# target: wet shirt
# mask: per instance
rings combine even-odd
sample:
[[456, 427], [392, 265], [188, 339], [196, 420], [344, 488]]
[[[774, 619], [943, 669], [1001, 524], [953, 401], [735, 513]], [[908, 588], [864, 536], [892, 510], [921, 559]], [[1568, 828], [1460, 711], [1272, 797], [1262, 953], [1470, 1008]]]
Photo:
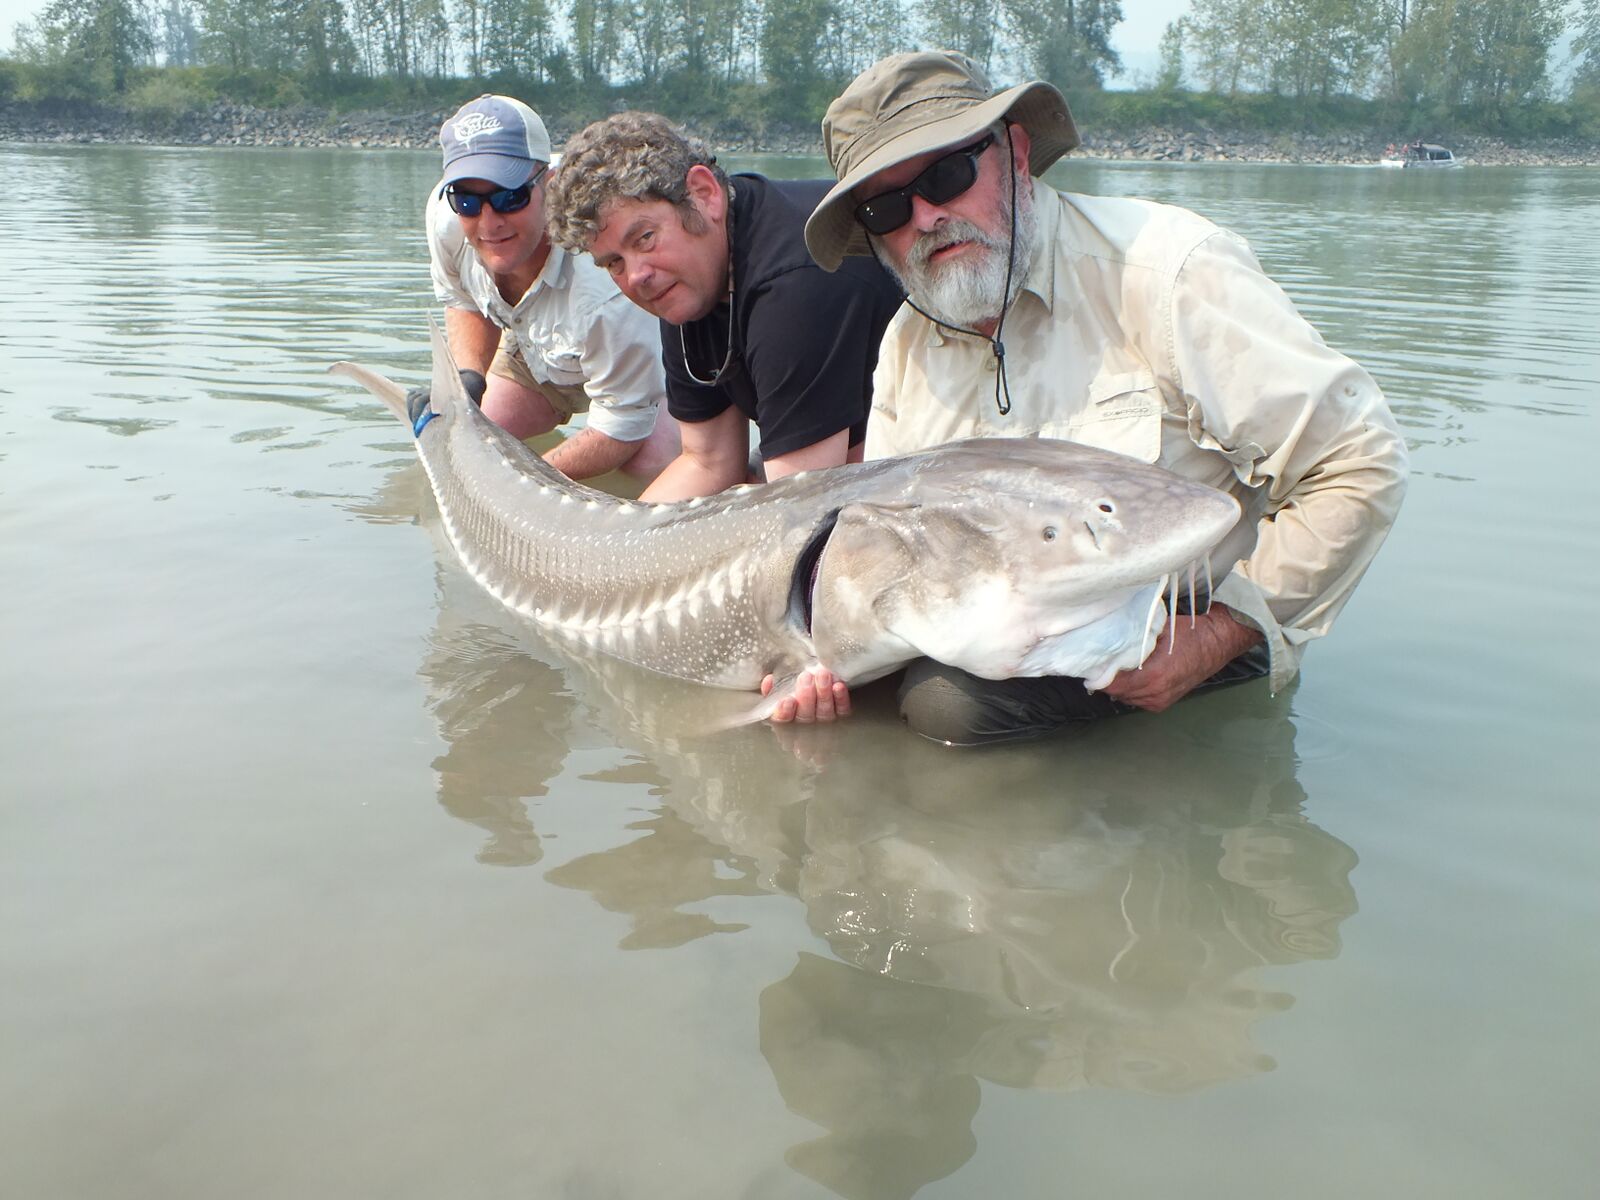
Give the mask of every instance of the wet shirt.
[[665, 394], [657, 321], [624, 298], [611, 277], [586, 256], [574, 256], [553, 244], [541, 275], [515, 304], [507, 302], [462, 232], [459, 219], [439, 193], [437, 184], [427, 201], [426, 222], [435, 295], [445, 305], [484, 315], [514, 339], [512, 348], [537, 382], [580, 388], [589, 396], [588, 426], [620, 441], [638, 441], [650, 435]]
[[972, 436], [1048, 436], [1119, 451], [1231, 492], [1243, 505], [1245, 519], [1212, 561], [1235, 564], [1214, 595], [1266, 636], [1274, 690], [1293, 678], [1305, 643], [1328, 632], [1388, 532], [1403, 497], [1407, 467], [1404, 444], [1379, 387], [1363, 368], [1328, 346], [1263, 270], [1243, 240], [1186, 210], [1137, 200], [1064, 194], [1035, 181], [1036, 246], [1029, 275], [1002, 328], [1011, 412], [1002, 415], [995, 399], [997, 362], [988, 341], [940, 328], [907, 306], [890, 325], [880, 350], [865, 457], [879, 458]]
[[[735, 406], [760, 428], [760, 450], [767, 459], [799, 450], [849, 428], [851, 446], [863, 441], [879, 340], [902, 298], [896, 284], [872, 259], [852, 260], [836, 274], [823, 271], [810, 257], [803, 240], [804, 223], [832, 181], [772, 181], [756, 175], [733, 176], [733, 297], [705, 317], [677, 327], [662, 321], [660, 334], [671, 414], [682, 421], [704, 422]], [[729, 351], [731, 335], [733, 351], [727, 371], [717, 373]]]

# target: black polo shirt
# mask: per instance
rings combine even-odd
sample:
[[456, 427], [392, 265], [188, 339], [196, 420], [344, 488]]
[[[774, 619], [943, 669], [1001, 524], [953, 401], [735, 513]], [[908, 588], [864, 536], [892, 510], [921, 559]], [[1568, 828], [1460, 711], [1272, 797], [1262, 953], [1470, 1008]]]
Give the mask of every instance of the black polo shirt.
[[[754, 174], [733, 176], [733, 247], [734, 294], [705, 317], [677, 327], [662, 321], [662, 340], [669, 412], [683, 422], [712, 420], [734, 405], [759, 426], [762, 458], [772, 458], [804, 448], [847, 428], [851, 446], [862, 442], [871, 403], [871, 383], [882, 333], [903, 298], [896, 282], [871, 258], [848, 257], [837, 273], [824, 272], [810, 257], [803, 239], [804, 223], [833, 181], [773, 181]], [[693, 381], [689, 372], [707, 381], [718, 371], [730, 346], [730, 318], [733, 353], [727, 369], [709, 386]]]

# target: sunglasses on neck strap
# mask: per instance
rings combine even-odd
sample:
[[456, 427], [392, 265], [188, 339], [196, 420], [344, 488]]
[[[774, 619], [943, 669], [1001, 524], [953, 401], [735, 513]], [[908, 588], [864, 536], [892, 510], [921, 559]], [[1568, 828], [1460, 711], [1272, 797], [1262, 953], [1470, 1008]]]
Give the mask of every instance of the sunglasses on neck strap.
[[948, 153], [934, 161], [906, 185], [871, 197], [858, 204], [854, 210], [855, 219], [871, 234], [881, 236], [900, 228], [912, 218], [912, 197], [919, 194], [932, 205], [945, 205], [971, 188], [978, 176], [978, 159], [996, 140], [992, 132], [976, 142]]

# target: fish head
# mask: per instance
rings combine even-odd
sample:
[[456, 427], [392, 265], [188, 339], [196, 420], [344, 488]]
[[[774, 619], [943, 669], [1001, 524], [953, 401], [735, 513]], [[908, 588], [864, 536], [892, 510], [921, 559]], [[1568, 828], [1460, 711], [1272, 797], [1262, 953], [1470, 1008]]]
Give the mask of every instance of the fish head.
[[1135, 666], [1149, 650], [1150, 611], [1162, 580], [1204, 558], [1238, 522], [1241, 508], [1230, 495], [1134, 459], [1061, 441], [965, 442], [928, 456], [928, 469], [915, 475], [900, 498], [843, 506], [816, 566], [813, 632], [820, 660], [849, 676], [829, 655], [842, 649], [841, 662], [926, 656], [992, 679], [1021, 674], [1067, 674], [1101, 677], [1112, 662]]

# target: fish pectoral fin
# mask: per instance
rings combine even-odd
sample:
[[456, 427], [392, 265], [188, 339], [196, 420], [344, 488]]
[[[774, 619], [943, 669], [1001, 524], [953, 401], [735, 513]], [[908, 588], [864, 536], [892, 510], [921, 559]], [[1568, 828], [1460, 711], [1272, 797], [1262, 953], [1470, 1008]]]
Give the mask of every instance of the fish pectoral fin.
[[762, 697], [753, 697], [748, 693], [719, 692], [716, 696], [708, 698], [700, 707], [688, 730], [692, 735], [711, 735], [762, 722], [770, 717], [782, 695], [775, 684], [772, 694]]
[[803, 672], [798, 669], [785, 671], [781, 674], [774, 673], [772, 687], [752, 710], [751, 721], [769, 720], [781, 700], [794, 696], [798, 678]]

